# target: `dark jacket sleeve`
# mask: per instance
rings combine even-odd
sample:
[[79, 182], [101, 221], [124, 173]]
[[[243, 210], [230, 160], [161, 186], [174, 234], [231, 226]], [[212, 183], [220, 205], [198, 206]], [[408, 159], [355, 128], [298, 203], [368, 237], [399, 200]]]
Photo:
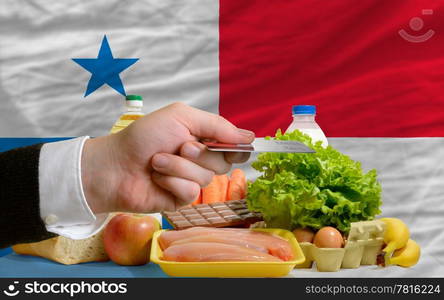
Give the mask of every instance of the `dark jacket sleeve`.
[[45, 225], [40, 217], [39, 202], [39, 157], [42, 144], [10, 150], [6, 152], [0, 153], [0, 248], [6, 247], [20, 243], [34, 242], [46, 239], [55, 236], [55, 235], [46, 231]]

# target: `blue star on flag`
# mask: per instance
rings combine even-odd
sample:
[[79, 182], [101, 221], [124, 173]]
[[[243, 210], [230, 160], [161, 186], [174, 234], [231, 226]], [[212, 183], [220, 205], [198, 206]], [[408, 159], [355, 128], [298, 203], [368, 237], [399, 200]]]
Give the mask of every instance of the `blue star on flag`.
[[116, 91], [125, 96], [126, 94], [124, 87], [119, 75], [123, 71], [138, 61], [138, 58], [114, 58], [111, 51], [106, 35], [105, 35], [102, 41], [101, 47], [97, 58], [73, 58], [72, 60], [81, 66], [92, 74], [87, 87], [84, 98], [105, 84], [107, 84]]

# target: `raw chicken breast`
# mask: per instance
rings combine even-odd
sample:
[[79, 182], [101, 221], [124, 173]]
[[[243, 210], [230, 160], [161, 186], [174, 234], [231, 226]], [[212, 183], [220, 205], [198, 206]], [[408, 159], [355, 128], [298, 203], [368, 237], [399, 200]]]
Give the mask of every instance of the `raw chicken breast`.
[[163, 232], [159, 237], [158, 241], [160, 245], [163, 250], [169, 247], [173, 242], [183, 239], [197, 236], [202, 235], [209, 235], [207, 234], [216, 235], [221, 234], [222, 231], [233, 231], [238, 232], [242, 231], [244, 232], [249, 230], [247, 229], [232, 229], [226, 230], [225, 228], [221, 228], [201, 227], [192, 227], [187, 229], [181, 230], [172, 230]]
[[234, 245], [241, 246], [265, 253], [268, 253], [268, 249], [258, 244], [240, 239], [228, 236], [222, 235], [218, 235], [204, 234], [202, 235], [198, 235], [181, 239], [174, 241], [170, 244], [170, 247], [174, 245], [178, 245], [187, 243], [204, 242], [220, 243]]
[[197, 242], [195, 243], [189, 243], [169, 246], [163, 253], [163, 260], [181, 262], [206, 262], [229, 261], [243, 261], [266, 262], [283, 262], [280, 259], [266, 253], [260, 252], [256, 250], [250, 249], [240, 246], [218, 243], [203, 243]]
[[241, 246], [258, 251], [266, 252], [279, 258], [285, 261], [291, 260], [293, 257], [292, 249], [288, 241], [282, 238], [265, 232], [253, 231], [248, 229], [226, 228], [193, 227], [188, 229], [177, 231], [167, 231], [161, 234], [159, 238], [159, 242], [162, 249], [166, 249], [173, 244], [182, 244], [190, 242], [215, 242]]

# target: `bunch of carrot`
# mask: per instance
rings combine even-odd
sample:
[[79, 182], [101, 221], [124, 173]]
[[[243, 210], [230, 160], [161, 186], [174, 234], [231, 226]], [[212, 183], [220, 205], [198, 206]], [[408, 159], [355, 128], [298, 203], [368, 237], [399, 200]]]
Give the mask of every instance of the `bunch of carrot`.
[[191, 204], [194, 205], [204, 203], [209, 203], [222, 202], [230, 200], [239, 200], [245, 198], [246, 195], [247, 185], [245, 173], [240, 169], [234, 169], [229, 177], [227, 174], [219, 175], [215, 175], [209, 185], [201, 189], [200, 197]]

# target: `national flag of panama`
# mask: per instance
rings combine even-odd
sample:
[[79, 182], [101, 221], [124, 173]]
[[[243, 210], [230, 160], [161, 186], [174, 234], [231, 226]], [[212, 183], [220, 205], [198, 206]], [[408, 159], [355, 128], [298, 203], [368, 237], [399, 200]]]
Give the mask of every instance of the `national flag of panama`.
[[26, 1], [8, 0], [0, 3], [0, 145], [2, 149], [36, 140], [10, 138], [42, 138], [104, 135], [123, 111], [123, 96], [106, 85], [83, 98], [91, 74], [73, 62], [72, 58], [96, 58], [105, 34], [115, 58], [139, 58], [138, 62], [119, 74], [127, 94], [143, 94], [146, 113], [176, 101], [181, 101], [198, 108], [220, 114], [238, 126], [255, 131], [257, 136], [273, 135], [277, 128], [285, 128], [291, 123], [291, 106], [297, 104], [312, 104], [317, 106], [317, 120], [329, 139], [330, 144], [362, 163], [365, 169], [377, 168], [383, 190], [383, 216], [401, 217], [410, 227], [412, 234], [423, 248], [423, 259], [416, 268], [382, 272], [346, 273], [355, 276], [442, 276], [444, 260], [444, 65], [444, 1], [386, 0], [293, 0], [265, 0], [243, 1], [236, 0], [92, 1]]

